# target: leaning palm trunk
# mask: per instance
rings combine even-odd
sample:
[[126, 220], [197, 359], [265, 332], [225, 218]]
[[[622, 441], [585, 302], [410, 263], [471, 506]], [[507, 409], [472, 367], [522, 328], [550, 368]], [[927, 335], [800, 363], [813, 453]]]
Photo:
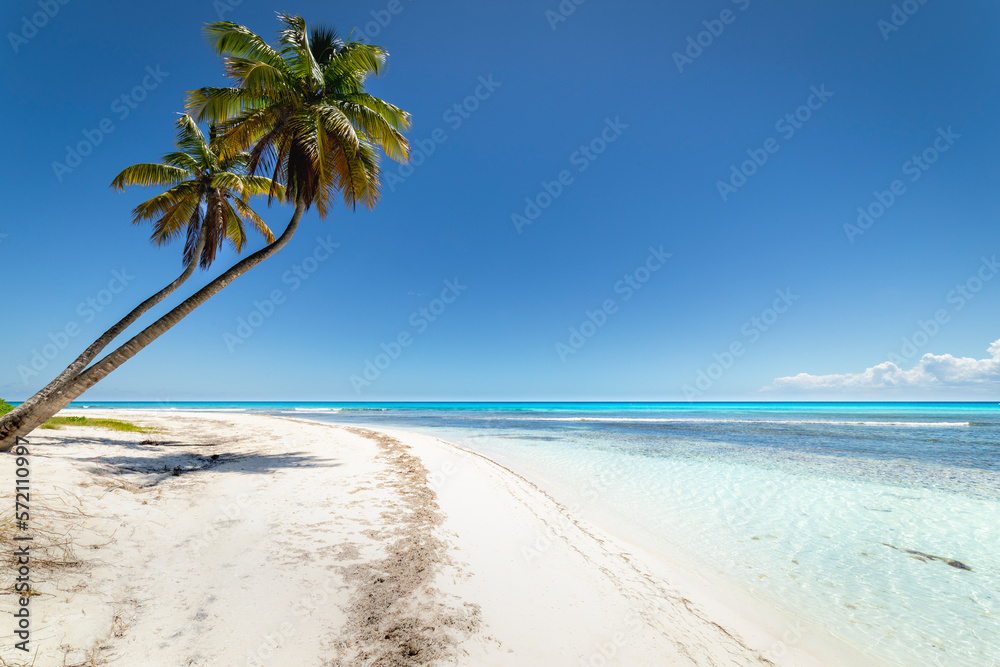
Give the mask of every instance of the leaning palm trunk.
[[193, 257], [180, 276], [161, 290], [143, 302], [100, 336], [61, 373], [46, 386], [0, 419], [0, 434], [8, 423], [16, 421], [21, 415], [29, 413], [38, 405], [47, 402], [50, 398], [59, 396], [100, 353], [109, 344], [144, 314], [175, 291], [190, 278], [196, 268], [207, 238], [207, 226], [203, 225]]
[[272, 243], [242, 260], [138, 334], [89, 368], [69, 380], [59, 390], [34, 401], [33, 406], [15, 415], [15, 410], [0, 418], [0, 452], [11, 450], [16, 442], [16, 438], [25, 436], [124, 363], [237, 278], [276, 253], [292, 238], [305, 211], [305, 204], [300, 202], [284, 232]]

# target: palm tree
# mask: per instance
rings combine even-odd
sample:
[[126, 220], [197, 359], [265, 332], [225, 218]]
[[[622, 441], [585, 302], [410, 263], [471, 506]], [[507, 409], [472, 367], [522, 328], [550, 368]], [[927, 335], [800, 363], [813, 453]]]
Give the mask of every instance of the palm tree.
[[[341, 41], [333, 30], [320, 28], [310, 33], [302, 17], [278, 15], [282, 28], [275, 48], [246, 27], [228, 21], [207, 26], [208, 41], [223, 58], [226, 74], [237, 82], [234, 87], [204, 88], [191, 92], [188, 106], [200, 121], [209, 121], [218, 131], [219, 160], [229, 160], [246, 150], [246, 168], [249, 178], [269, 171], [268, 197], [279, 198], [283, 194], [296, 208], [283, 233], [262, 249], [246, 257], [127, 342], [85, 370], [81, 370], [56, 391], [41, 397], [14, 419], [11, 412], [0, 419], [0, 451], [11, 449], [17, 437], [27, 434], [179, 322], [185, 316], [244, 273], [279, 251], [293, 236], [305, 211], [314, 204], [322, 218], [328, 214], [333, 196], [339, 191], [347, 207], [355, 208], [358, 202], [369, 208], [378, 203], [380, 186], [379, 149], [400, 162], [408, 157], [409, 145], [401, 133], [409, 127], [409, 114], [365, 92], [364, 83], [372, 75], [380, 75], [388, 55], [384, 48], [355, 41]], [[163, 225], [180, 233], [180, 216], [173, 225]], [[153, 207], [149, 211], [164, 214], [171, 209]], [[200, 256], [193, 248], [190, 257]]]
[[289, 200], [306, 207], [315, 204], [322, 218], [329, 212], [331, 195], [339, 191], [348, 207], [354, 208], [358, 202], [373, 208], [380, 195], [379, 148], [393, 159], [407, 160], [409, 146], [401, 131], [409, 128], [409, 113], [365, 92], [365, 79], [382, 71], [388, 54], [380, 47], [356, 41], [344, 43], [333, 30], [322, 28], [309, 32], [302, 17], [278, 15], [281, 26], [277, 50], [244, 26], [229, 22], [212, 23], [207, 30], [209, 42], [224, 59], [225, 73], [239, 84], [234, 87], [204, 88], [190, 92], [188, 107], [202, 120], [216, 124], [233, 149], [250, 151], [249, 172], [268, 171], [274, 184], [284, 184]]
[[246, 201], [249, 197], [268, 193], [283, 199], [283, 189], [271, 183], [270, 179], [245, 174], [248, 155], [240, 153], [225, 157], [220, 155], [220, 144], [210, 145], [190, 115], [181, 115], [176, 124], [178, 131], [176, 145], [179, 151], [164, 155], [162, 164], [146, 163], [127, 167], [112, 181], [111, 188], [123, 190], [126, 185], [155, 186], [172, 186], [167, 190], [133, 209], [133, 223], [154, 222], [152, 243], [163, 246], [183, 233], [187, 236], [183, 254], [184, 269], [180, 276], [134, 309], [99, 337], [54, 380], [3, 418], [2, 423], [12, 424], [52, 397], [62, 394], [96, 356], [129, 326], [187, 281], [200, 263], [203, 270], [210, 267], [225, 239], [239, 252], [246, 243], [245, 220], [269, 242], [275, 241], [272, 232]]
[[163, 164], [151, 163], [136, 164], [126, 168], [112, 182], [111, 187], [122, 191], [126, 185], [154, 186], [170, 186], [168, 190], [136, 207], [133, 212], [133, 223], [154, 222], [151, 241], [159, 247], [185, 234], [184, 264], [200, 263], [202, 269], [208, 269], [226, 240], [239, 254], [247, 242], [246, 221], [270, 243], [275, 240], [272, 232], [247, 201], [251, 196], [270, 194], [283, 201], [283, 189], [268, 178], [245, 174], [249, 157], [245, 152], [236, 153], [226, 150], [224, 155], [220, 142], [209, 143], [191, 116], [184, 114], [178, 120], [177, 147], [182, 150], [163, 156]]

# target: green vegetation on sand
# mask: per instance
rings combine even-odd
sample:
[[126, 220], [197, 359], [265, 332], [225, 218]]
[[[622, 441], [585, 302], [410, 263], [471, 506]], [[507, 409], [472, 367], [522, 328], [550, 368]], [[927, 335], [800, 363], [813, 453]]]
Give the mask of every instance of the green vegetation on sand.
[[[47, 429], [60, 429], [64, 426], [86, 426], [111, 429], [116, 431], [150, 433], [156, 430], [138, 426], [129, 422], [113, 419], [91, 418], [79, 416], [55, 416], [46, 421], [40, 428]], [[11, 411], [14, 407], [0, 398], [0, 416]]]

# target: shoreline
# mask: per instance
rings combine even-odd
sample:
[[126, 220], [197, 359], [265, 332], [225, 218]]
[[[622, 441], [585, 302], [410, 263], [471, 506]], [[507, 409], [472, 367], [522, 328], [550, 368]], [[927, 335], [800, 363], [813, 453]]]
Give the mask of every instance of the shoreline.
[[[70, 646], [73, 664], [109, 664], [156, 648], [167, 653], [160, 664], [260, 664], [433, 664], [550, 665], [651, 664], [820, 665], [796, 639], [769, 633], [696, 577], [574, 515], [530, 480], [481, 454], [430, 436], [406, 431], [240, 413], [87, 409], [85, 415], [120, 418], [166, 430], [153, 436], [158, 444], [142, 444], [143, 435], [74, 427], [58, 431], [36, 431], [30, 439], [39, 470], [37, 488], [58, 487], [62, 504], [75, 493], [76, 524], [54, 525], [70, 534], [79, 566], [51, 573], [41, 586], [38, 641]], [[235, 655], [248, 637], [264, 639], [256, 655]], [[23, 657], [10, 652], [9, 628], [0, 628], [4, 660]], [[66, 655], [49, 652], [35, 664], [61, 664]], [[413, 660], [392, 653], [394, 645], [409, 647]], [[276, 563], [285, 563], [288, 577], [274, 579]], [[382, 625], [366, 626], [363, 619], [376, 617]], [[14, 598], [1, 596], [4, 612]]]
[[[761, 602], [719, 575], [698, 567], [694, 561], [652, 549], [644, 541], [635, 526], [624, 527], [583, 502], [568, 506], [566, 500], [558, 498], [557, 485], [551, 485], [536, 473], [518, 472], [511, 464], [494, 459], [489, 455], [433, 435], [382, 426], [366, 426], [372, 429], [410, 438], [410, 444], [441, 448], [446, 452], [458, 452], [482, 463], [486, 468], [499, 470], [499, 476], [516, 478], [523, 493], [543, 504], [550, 505], [559, 513], [554, 525], [543, 537], [568, 539], [571, 543], [581, 540], [607, 545], [604, 556], [613, 559], [624, 559], [643, 576], [665, 582], [668, 597], [697, 608], [705, 620], [735, 634], [745, 646], [766, 660], [779, 665], [821, 665], [862, 664], [874, 666], [888, 664], [832, 635], [829, 631], [788, 611]], [[529, 542], [522, 545], [522, 554], [530, 561], [544, 556], [544, 551]], [[426, 449], [417, 449], [418, 455], [426, 459], [434, 456]], [[305, 418], [284, 417], [291, 420], [311, 421]], [[573, 530], [559, 530], [560, 525]]]
[[[828, 630], [786, 609], [761, 601], [720, 572], [711, 571], [698, 561], [693, 551], [688, 546], [649, 538], [640, 526], [623, 517], [617, 516], [577, 493], [575, 500], [573, 494], [537, 470], [518, 472], [512, 463], [430, 434], [423, 434], [395, 429], [401, 433], [408, 433], [434, 440], [446, 448], [453, 448], [469, 454], [520, 479], [535, 492], [557, 506], [567, 521], [587, 526], [586, 532], [595, 539], [615, 542], [621, 551], [642, 564], [661, 578], [669, 581], [706, 611], [709, 617], [723, 626], [737, 628], [742, 636], [755, 638], [748, 643], [766, 657], [779, 664], [860, 664], [875, 666], [891, 664], [835, 636]], [[380, 430], [394, 430], [386, 427], [376, 427]]]

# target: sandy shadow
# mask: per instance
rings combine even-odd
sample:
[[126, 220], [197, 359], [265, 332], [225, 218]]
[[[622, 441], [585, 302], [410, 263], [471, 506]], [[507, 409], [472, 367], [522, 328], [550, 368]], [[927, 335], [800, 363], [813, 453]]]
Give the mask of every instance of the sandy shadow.
[[[114, 448], [106, 454], [88, 455], [68, 455], [60, 451], [59, 456], [82, 466], [83, 470], [91, 474], [123, 476], [136, 475], [147, 475], [141, 486], [154, 486], [172, 477], [196, 475], [209, 471], [251, 475], [272, 474], [279, 470], [303, 467], [316, 468], [328, 468], [339, 467], [343, 464], [329, 457], [322, 457], [301, 451], [262, 453], [251, 451], [226, 451], [227, 447], [239, 448], [239, 443], [193, 443], [167, 442], [145, 443], [117, 439], [113, 437], [73, 436], [72, 444]], [[59, 442], [43, 442], [40, 437], [33, 455], [44, 457], [56, 453], [45, 449], [59, 446]], [[182, 450], [189, 448], [197, 448], [219, 453], [203, 454]], [[110, 452], [123, 449], [136, 454], [115, 454]], [[175, 451], [161, 451], [166, 446]]]

